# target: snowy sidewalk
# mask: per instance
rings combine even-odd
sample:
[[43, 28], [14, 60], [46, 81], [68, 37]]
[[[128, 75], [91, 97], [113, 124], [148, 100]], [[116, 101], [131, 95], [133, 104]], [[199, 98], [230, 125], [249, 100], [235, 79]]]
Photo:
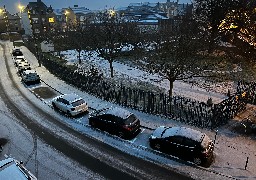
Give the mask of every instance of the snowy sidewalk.
[[[197, 129], [205, 133], [215, 140], [215, 152], [216, 156], [215, 161], [210, 168], [206, 170], [231, 176], [236, 179], [245, 179], [247, 180], [256, 179], [256, 143], [255, 138], [251, 138], [247, 137], [231, 132], [229, 128], [230, 124], [223, 127], [219, 128], [217, 133], [213, 131], [206, 129], [200, 129], [193, 127], [191, 128]], [[54, 75], [50, 74], [48, 70], [43, 67], [38, 67], [38, 62], [34, 55], [24, 47], [21, 47], [22, 51], [24, 52], [24, 56], [28, 59], [31, 64], [32, 68], [36, 69], [40, 76], [42, 80], [43, 80], [56, 89], [61, 90], [62, 93], [67, 93], [74, 92], [86, 99], [86, 100], [91, 107], [95, 109], [100, 109], [105, 107], [114, 106], [118, 106], [116, 105], [99, 99], [86, 93], [81, 91], [76, 88], [69, 85], [55, 77]], [[171, 120], [157, 116], [146, 114], [136, 111], [130, 110], [136, 112], [139, 116], [142, 114], [144, 118], [142, 122], [142, 125], [149, 127], [153, 129], [161, 125], [171, 126], [174, 125], [179, 125], [188, 126], [175, 121]], [[188, 90], [189, 93], [191, 90], [189, 86], [182, 88]], [[247, 165], [246, 170], [245, 169], [247, 158], [249, 158]], [[231, 121], [230, 123], [236, 123]]]

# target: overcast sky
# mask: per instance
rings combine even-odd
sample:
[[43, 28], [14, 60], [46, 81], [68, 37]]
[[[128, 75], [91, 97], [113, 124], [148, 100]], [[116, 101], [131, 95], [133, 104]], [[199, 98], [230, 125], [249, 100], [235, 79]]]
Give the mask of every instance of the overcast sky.
[[[53, 6], [51, 7], [58, 9], [56, 8], [72, 7], [75, 5], [77, 5], [81, 7], [86, 7], [90, 9], [91, 10], [97, 10], [106, 8], [106, 5], [108, 9], [109, 8], [116, 7], [114, 8], [120, 7], [124, 7], [129, 5], [129, 3], [146, 2], [166, 2], [166, 0], [41, 0], [48, 6]], [[11, 13], [19, 12], [18, 11], [18, 5], [19, 3], [26, 6], [29, 2], [35, 2], [38, 0], [0, 0], [0, 7], [2, 7], [5, 5], [7, 10]], [[179, 3], [191, 3], [191, 0], [179, 0]], [[173, 1], [177, 1], [175, 0], [171, 0], [171, 2]]]

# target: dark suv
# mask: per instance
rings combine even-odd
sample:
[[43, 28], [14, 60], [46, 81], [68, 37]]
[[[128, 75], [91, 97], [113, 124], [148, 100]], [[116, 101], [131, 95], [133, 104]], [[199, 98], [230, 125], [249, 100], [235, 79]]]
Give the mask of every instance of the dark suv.
[[12, 55], [15, 56], [23, 56], [23, 54], [20, 49], [15, 49], [12, 51]]
[[160, 151], [180, 158], [181, 159], [191, 161], [198, 165], [205, 166], [209, 166], [213, 159], [213, 155], [214, 145], [212, 141], [207, 135], [196, 130], [190, 128], [182, 127], [170, 127], [160, 126], [152, 134], [149, 139], [150, 145], [152, 148]]
[[133, 138], [140, 130], [140, 122], [138, 118], [135, 115], [128, 111], [124, 109], [120, 108], [107, 108], [109, 109], [104, 109], [91, 113], [89, 117], [89, 124], [93, 127], [106, 131], [112, 134], [118, 135], [120, 137], [125, 139], [129, 138]]

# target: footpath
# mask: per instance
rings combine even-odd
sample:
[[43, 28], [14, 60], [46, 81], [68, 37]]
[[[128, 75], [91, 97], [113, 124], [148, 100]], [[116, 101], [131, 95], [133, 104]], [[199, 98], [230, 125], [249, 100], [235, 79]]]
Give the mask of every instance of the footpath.
[[[216, 173], [217, 174], [224, 174], [223, 179], [240, 179], [251, 180], [256, 179], [256, 136], [249, 136], [235, 132], [234, 127], [240, 123], [242, 119], [253, 116], [256, 111], [256, 107], [248, 104], [246, 111], [240, 114], [226, 125], [215, 130], [203, 129], [192, 127], [205, 133], [210, 136], [210, 138], [214, 140], [215, 144], [215, 160], [211, 166], [204, 170]], [[116, 105], [99, 99], [86, 93], [79, 90], [74, 87], [67, 84], [50, 73], [44, 66], [38, 67], [38, 62], [36, 58], [27, 48], [22, 46], [21, 49], [24, 53], [24, 55], [28, 60], [31, 64], [34, 69], [38, 72], [42, 80], [48, 83], [48, 84], [56, 89], [61, 89], [62, 93], [67, 93], [74, 92], [83, 97], [93, 109], [100, 109], [107, 106], [116, 106]], [[177, 125], [181, 125], [188, 126], [178, 122], [170, 121], [164, 118], [158, 116], [148, 115], [144, 115], [149, 117], [144, 122], [143, 120], [142, 125], [154, 129], [161, 125], [171, 126], [176, 124]], [[207, 177], [202, 177], [202, 179], [210, 179]], [[9, 47], [11, 49], [13, 48], [10, 44]], [[135, 113], [141, 114], [141, 112], [137, 112]]]

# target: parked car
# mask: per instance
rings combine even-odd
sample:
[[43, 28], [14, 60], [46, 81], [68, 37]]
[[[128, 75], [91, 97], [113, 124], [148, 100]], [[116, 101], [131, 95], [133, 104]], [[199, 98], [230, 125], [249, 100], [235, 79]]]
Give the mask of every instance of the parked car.
[[40, 78], [36, 71], [34, 70], [25, 70], [21, 72], [21, 77], [23, 82], [26, 83], [38, 83], [40, 82]]
[[89, 115], [89, 125], [96, 128], [109, 132], [109, 133], [117, 135], [122, 138], [127, 139], [125, 138], [130, 138], [136, 135], [140, 130], [140, 120], [132, 113], [124, 109], [115, 107], [116, 108], [112, 108], [102, 109], [98, 111], [95, 111]]
[[88, 105], [86, 101], [84, 100], [79, 96], [75, 94], [65, 94], [63, 95], [58, 96], [54, 98], [53, 98], [52, 102], [52, 106], [55, 108], [59, 109], [59, 110], [64, 112], [68, 114], [66, 115], [73, 116], [74, 116], [84, 112], [88, 112]]
[[1, 160], [0, 163], [0, 179], [4, 180], [8, 179], [19, 180], [29, 180], [27, 179], [33, 180], [37, 180], [37, 178], [24, 166], [22, 162], [15, 160], [17, 159], [10, 158], [6, 158], [8, 159]]
[[23, 54], [20, 49], [15, 49], [12, 51], [12, 55], [15, 56], [23, 56]]
[[198, 165], [207, 166], [213, 159], [213, 155], [214, 145], [211, 139], [205, 134], [199, 131], [190, 128], [182, 127], [170, 127], [160, 126], [152, 134], [149, 139], [150, 146], [154, 149], [180, 158], [181, 159], [191, 161]]
[[17, 56], [19, 57], [14, 59], [14, 63], [16, 67], [20, 64], [23, 63], [25, 63], [29, 64], [27, 60], [22, 56]]
[[25, 62], [21, 62], [23, 63], [19, 63], [17, 67], [18, 68], [18, 72], [20, 75], [23, 71], [27, 70], [31, 70], [30, 64], [29, 64]]

